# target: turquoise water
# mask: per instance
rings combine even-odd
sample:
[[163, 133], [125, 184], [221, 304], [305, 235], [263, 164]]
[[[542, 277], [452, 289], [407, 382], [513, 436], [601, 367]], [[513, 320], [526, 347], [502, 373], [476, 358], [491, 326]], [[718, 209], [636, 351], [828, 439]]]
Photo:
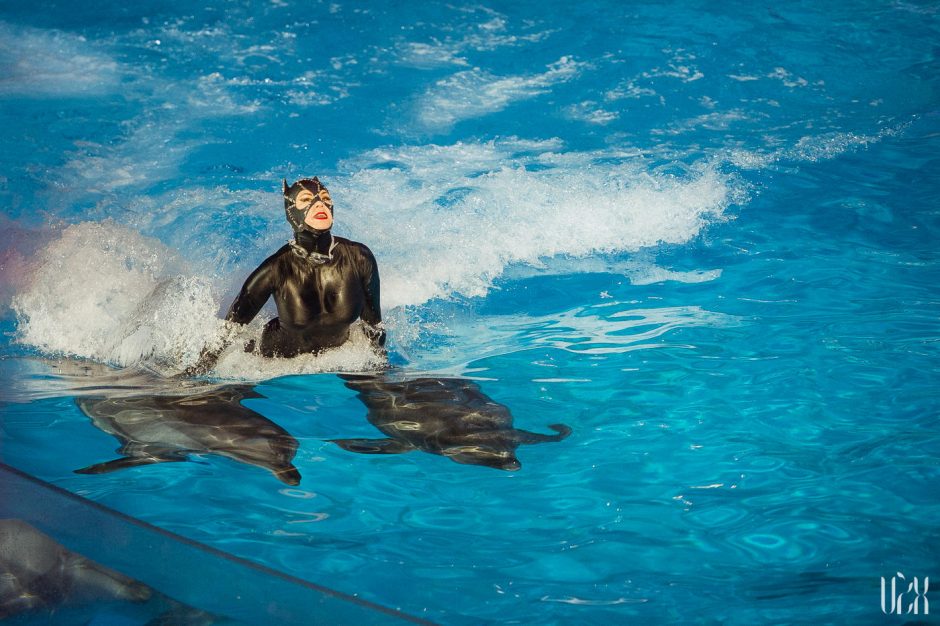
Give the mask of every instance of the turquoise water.
[[[938, 569], [938, 272], [940, 116], [937, 3], [886, 2], [766, 5], [677, 2], [650, 6], [598, 1], [574, 7], [542, 2], [462, 7], [337, 2], [307, 6], [286, 2], [186, 4], [167, 2], [118, 9], [102, 2], [77, 12], [9, 2], [0, 7], [0, 156], [3, 421], [0, 460], [76, 494], [199, 542], [296, 577], [441, 623], [762, 622], [881, 622], [881, 577], [940, 576]], [[368, 244], [379, 261], [391, 361], [400, 376], [468, 379], [513, 414], [515, 428], [548, 434], [553, 423], [573, 429], [564, 441], [519, 446], [516, 473], [462, 464], [433, 454], [363, 455], [342, 449], [330, 439], [381, 437], [362, 403], [334, 372], [373, 370], [378, 364], [362, 341], [321, 357], [269, 362], [231, 350], [213, 375], [224, 382], [249, 382], [260, 396], [241, 403], [296, 437], [300, 485], [286, 486], [265, 469], [212, 454], [94, 476], [73, 470], [116, 458], [117, 439], [95, 428], [75, 403], [77, 364], [106, 364], [124, 373], [91, 383], [117, 394], [123, 380], [171, 375], [192, 362], [247, 273], [290, 235], [280, 207], [279, 180], [315, 174], [328, 184], [337, 206], [337, 232]]]

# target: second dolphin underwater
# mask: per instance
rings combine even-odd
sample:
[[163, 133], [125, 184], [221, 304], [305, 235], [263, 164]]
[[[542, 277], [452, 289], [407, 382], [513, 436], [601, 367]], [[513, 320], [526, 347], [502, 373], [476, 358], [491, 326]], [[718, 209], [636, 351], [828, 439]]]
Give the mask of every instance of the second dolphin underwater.
[[457, 463], [483, 466], [510, 471], [517, 471], [522, 466], [514, 452], [520, 445], [562, 441], [572, 430], [564, 424], [553, 424], [548, 427], [557, 432], [550, 435], [531, 432], [514, 428], [511, 410], [483, 393], [477, 384], [467, 379], [451, 378], [418, 378], [407, 380], [395, 380], [387, 376], [367, 376], [341, 375], [347, 387], [355, 391], [368, 410], [367, 419], [387, 437], [378, 439], [336, 439], [332, 441], [344, 449], [365, 454], [396, 454], [417, 450], [444, 456]]

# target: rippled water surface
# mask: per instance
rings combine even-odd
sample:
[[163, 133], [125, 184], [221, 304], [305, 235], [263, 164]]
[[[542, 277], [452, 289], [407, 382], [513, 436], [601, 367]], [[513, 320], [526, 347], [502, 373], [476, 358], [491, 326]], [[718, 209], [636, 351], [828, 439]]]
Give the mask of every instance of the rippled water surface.
[[[940, 7], [931, 2], [797, 3], [784, 6], [676, 2], [651, 6], [618, 2], [404, 6], [388, 3], [298, 3], [155, 3], [121, 8], [102, 2], [74, 11], [11, 3], [0, 6], [0, 222], [2, 462], [170, 531], [309, 581], [442, 623], [801, 622], [866, 622], [881, 619], [881, 576], [938, 576], [939, 241]], [[240, 404], [297, 439], [298, 486], [280, 482], [265, 465], [198, 450], [188, 460], [81, 475], [73, 470], [115, 459], [120, 443], [80, 410], [78, 399], [178, 395], [180, 383], [165, 379], [193, 362], [246, 275], [291, 234], [281, 213], [280, 180], [316, 174], [326, 181], [336, 202], [336, 233], [367, 243], [378, 258], [393, 378], [436, 378], [447, 391], [413, 421], [448, 414], [461, 392], [508, 409], [515, 429], [551, 436], [551, 424], [571, 427], [568, 438], [516, 447], [520, 470], [509, 472], [424, 452], [358, 455], [333, 440], [383, 438], [356, 390], [335, 373], [372, 371], [379, 363], [361, 336], [333, 354], [272, 362], [231, 349], [212, 380], [254, 388]]]

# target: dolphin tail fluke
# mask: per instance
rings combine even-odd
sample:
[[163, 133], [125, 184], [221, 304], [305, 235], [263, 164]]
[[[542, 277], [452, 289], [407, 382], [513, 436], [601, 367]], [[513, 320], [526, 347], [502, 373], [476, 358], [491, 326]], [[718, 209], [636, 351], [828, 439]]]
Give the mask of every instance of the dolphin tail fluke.
[[572, 429], [566, 425], [562, 424], [553, 424], [548, 427], [558, 433], [553, 435], [548, 435], [519, 430], [515, 431], [518, 443], [527, 444], [532, 444], [561, 441], [571, 434]]
[[158, 463], [168, 462], [185, 461], [185, 457], [161, 456], [149, 456], [133, 456], [121, 457], [107, 462], [91, 465], [80, 469], [74, 470], [75, 473], [84, 474], [101, 474], [129, 468]]
[[390, 438], [384, 439], [340, 439], [328, 440], [348, 451], [366, 454], [398, 454], [408, 452], [415, 449], [412, 445]]

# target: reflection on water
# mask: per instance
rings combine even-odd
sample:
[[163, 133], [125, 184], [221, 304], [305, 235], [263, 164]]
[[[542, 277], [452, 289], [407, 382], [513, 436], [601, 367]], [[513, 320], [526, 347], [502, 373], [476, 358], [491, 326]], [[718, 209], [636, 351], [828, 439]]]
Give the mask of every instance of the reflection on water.
[[511, 471], [517, 470], [522, 466], [514, 454], [519, 445], [561, 441], [570, 434], [571, 428], [561, 424], [549, 425], [557, 434], [549, 435], [514, 429], [512, 416], [508, 408], [484, 394], [478, 385], [470, 380], [455, 378], [420, 378], [408, 380], [396, 380], [389, 375], [369, 376], [342, 375], [347, 387], [355, 391], [368, 409], [368, 420], [387, 437], [371, 439], [338, 439], [332, 441], [347, 450], [367, 454], [395, 454], [418, 450], [447, 457], [458, 463], [484, 466]]
[[[427, 324], [415, 337], [397, 337], [398, 347], [413, 364], [418, 364], [423, 371], [451, 374], [465, 373], [473, 364], [488, 358], [531, 350], [560, 350], [577, 355], [614, 357], [631, 352], [669, 347], [691, 348], [668, 340], [669, 335], [680, 329], [708, 327], [734, 327], [743, 323], [740, 317], [710, 310], [699, 306], [636, 307], [634, 303], [611, 300], [542, 315], [515, 313], [467, 316], [454, 305], [437, 303], [422, 314], [443, 321]], [[420, 322], [399, 320], [398, 327]]]
[[182, 395], [213, 389], [220, 386], [203, 380], [166, 378], [143, 367], [115, 368], [94, 361], [63, 358], [55, 360], [36, 357], [0, 360], [0, 375], [6, 384], [0, 387], [0, 402], [19, 403], [29, 403], [50, 398], [95, 396], [113, 398], [146, 394], [161, 395]]

